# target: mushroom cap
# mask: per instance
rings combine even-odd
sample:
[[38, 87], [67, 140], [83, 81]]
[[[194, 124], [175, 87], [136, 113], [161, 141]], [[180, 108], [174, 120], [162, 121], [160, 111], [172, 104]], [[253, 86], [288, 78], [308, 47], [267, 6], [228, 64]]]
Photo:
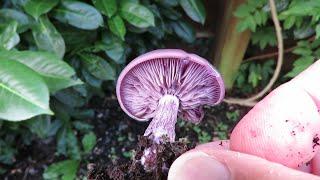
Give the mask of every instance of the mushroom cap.
[[125, 67], [119, 76], [116, 89], [119, 103], [124, 112], [134, 119], [141, 121], [145, 121], [153, 118], [158, 102], [163, 96], [168, 94], [176, 96], [179, 100], [179, 112], [178, 116], [186, 120], [196, 123], [201, 121], [204, 114], [202, 109], [204, 105], [215, 105], [221, 102], [224, 97], [225, 91], [223, 80], [217, 70], [206, 60], [194, 54], [190, 54], [178, 49], [159, 49], [147, 53], [136, 58]]

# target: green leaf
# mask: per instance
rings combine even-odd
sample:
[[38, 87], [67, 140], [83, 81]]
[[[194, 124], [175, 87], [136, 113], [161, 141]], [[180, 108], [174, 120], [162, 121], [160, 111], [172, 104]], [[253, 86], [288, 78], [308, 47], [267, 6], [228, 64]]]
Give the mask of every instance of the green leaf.
[[103, 82], [103, 81], [99, 79], [92, 75], [84, 69], [82, 69], [81, 73], [85, 80], [85, 82], [94, 87], [99, 88], [100, 88]]
[[289, 77], [292, 78], [294, 77], [306, 69], [311, 65], [314, 63], [314, 57], [310, 56], [305, 56], [307, 57], [302, 57], [296, 60], [293, 64], [293, 68], [290, 72], [285, 75], [285, 77]]
[[317, 40], [320, 36], [320, 24], [318, 24], [315, 29], [316, 33], [316, 38]]
[[158, 2], [165, 6], [171, 7], [169, 6], [173, 7], [178, 5], [178, 0], [155, 0]]
[[18, 23], [15, 21], [11, 21], [10, 23], [5, 25], [4, 28], [1, 24], [0, 27], [0, 50], [1, 48], [9, 50], [13, 48], [15, 46], [20, 42], [20, 38], [16, 31], [17, 31]]
[[44, 16], [40, 17], [38, 22], [33, 26], [32, 32], [35, 42], [37, 46], [40, 50], [45, 50], [50, 52], [54, 52], [56, 54], [60, 57], [63, 57], [65, 52], [65, 44], [64, 40], [61, 35], [56, 29], [55, 27], [50, 21], [47, 16]]
[[93, 30], [87, 31], [89, 30], [84, 30], [73, 27], [67, 24], [60, 23], [56, 25], [56, 27], [61, 34], [64, 39], [66, 46], [66, 51], [71, 51], [76, 49], [80, 49], [87, 46], [87, 45], [92, 43], [96, 41], [97, 39], [97, 31]]
[[262, 80], [261, 71], [261, 66], [253, 63], [251, 65], [250, 63], [249, 71], [248, 82], [252, 84], [251, 85], [254, 87], [258, 87], [257, 86], [260, 80]]
[[239, 6], [234, 13], [235, 16], [239, 18], [243, 18], [251, 15], [251, 10], [250, 6], [247, 5], [247, 4], [243, 4]]
[[116, 0], [92, 0], [93, 3], [96, 8], [102, 12], [102, 14], [103, 14], [109, 17], [109, 18], [113, 16], [116, 13], [117, 9], [117, 4]]
[[97, 9], [96, 9], [92, 6], [82, 2], [76, 1], [63, 1], [61, 6], [60, 6], [54, 10], [54, 18], [55, 18], [61, 22], [66, 23], [67, 23], [73, 26], [81, 29], [90, 30], [97, 29], [98, 27], [103, 25], [103, 20], [102, 16]]
[[16, 30], [20, 33], [24, 32], [30, 28], [31, 22], [30, 18], [25, 14], [22, 12], [18, 11], [14, 9], [2, 8], [4, 9], [0, 9], [0, 23], [7, 23], [13, 21], [17, 21], [18, 23], [18, 30]]
[[180, 0], [179, 2], [182, 7], [188, 16], [193, 20], [202, 24], [206, 23], [205, 22], [206, 12], [204, 6], [201, 1], [202, 0]]
[[96, 77], [102, 80], [115, 80], [115, 72], [113, 68], [111, 67], [107, 61], [100, 57], [92, 54], [80, 54], [80, 56], [82, 60], [84, 66], [88, 71], [89, 72]]
[[42, 115], [43, 116], [37, 116], [33, 118], [26, 121], [26, 125], [32, 133], [36, 134], [39, 138], [47, 138], [56, 134], [56, 133], [61, 126], [61, 121], [56, 120], [53, 122], [51, 121], [51, 117]]
[[296, 20], [295, 16], [289, 16], [289, 17], [284, 19], [284, 29], [291, 29], [289, 28], [293, 27], [293, 25], [294, 25]]
[[63, 180], [71, 180], [76, 179], [76, 175], [80, 162], [77, 160], [64, 160], [50, 165], [45, 171], [43, 175], [43, 178], [47, 180], [54, 180], [58, 179]]
[[44, 81], [42, 79], [37, 73], [30, 69], [26, 66], [18, 62], [9, 60], [0, 60], [0, 119], [4, 119], [12, 121], [18, 121], [27, 119], [40, 114], [53, 114], [49, 107], [49, 92]]
[[121, 5], [120, 13], [123, 18], [131, 24], [137, 27], [142, 28], [146, 28], [152, 26], [156, 25], [155, 24], [154, 16], [150, 10], [144, 6], [136, 3], [128, 2], [126, 2], [122, 4]]
[[36, 19], [38, 19], [41, 15], [46, 13], [50, 11], [52, 8], [58, 4], [59, 0], [27, 0], [25, 4], [23, 6], [24, 10], [30, 15]]
[[252, 33], [251, 40], [253, 45], [258, 44], [260, 48], [260, 49], [264, 49], [267, 45], [271, 46], [275, 46], [277, 43], [277, 41], [274, 29], [273, 27], [265, 27], [263, 28], [259, 28], [256, 32]]
[[0, 51], [0, 60], [4, 59], [8, 59], [18, 61], [24, 64], [35, 71], [38, 72], [46, 83], [50, 91], [51, 92], [55, 92], [62, 89], [75, 85], [83, 83], [79, 80], [73, 80], [71, 77], [75, 75], [75, 71], [66, 63], [60, 59], [60, 58], [53, 54], [48, 52], [44, 52], [22, 51]]
[[187, 23], [183, 21], [172, 22], [171, 24], [173, 28], [175, 33], [182, 39], [189, 43], [191, 43], [195, 41], [195, 32], [192, 26]]
[[96, 135], [92, 132], [87, 133], [83, 138], [82, 141], [83, 148], [85, 153], [90, 153], [93, 148], [96, 144]]
[[311, 56], [312, 54], [312, 50], [308, 48], [304, 47], [296, 47], [292, 52], [295, 54], [303, 56]]
[[79, 107], [83, 106], [86, 102], [84, 97], [79, 94], [79, 93], [72, 89], [68, 88], [68, 89], [63, 90], [56, 93], [55, 96], [60, 102], [68, 106], [73, 108], [75, 107]]
[[78, 140], [70, 126], [69, 122], [64, 122], [66, 123], [64, 127], [63, 125], [63, 128], [59, 130], [57, 137], [57, 152], [60, 156], [60, 154], [73, 158], [72, 159], [80, 160], [81, 159], [81, 155], [79, 146], [78, 144]]
[[104, 33], [102, 39], [102, 41], [105, 46], [104, 45], [104, 50], [107, 56], [109, 57], [116, 62], [116, 63], [121, 64], [125, 63], [125, 59], [124, 56], [125, 52], [125, 48], [123, 43], [120, 39], [116, 37], [111, 34], [107, 33]]
[[126, 33], [126, 28], [124, 23], [122, 19], [119, 15], [117, 15], [109, 19], [108, 24], [109, 27], [112, 33], [113, 33], [119, 37], [123, 40], [124, 40], [124, 37]]

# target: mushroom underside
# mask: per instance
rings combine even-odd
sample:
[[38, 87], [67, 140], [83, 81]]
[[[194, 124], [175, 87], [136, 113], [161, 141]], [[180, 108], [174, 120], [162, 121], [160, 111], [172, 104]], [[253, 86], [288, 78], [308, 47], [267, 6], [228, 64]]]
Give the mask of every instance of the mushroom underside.
[[217, 79], [219, 76], [213, 69], [211, 66], [204, 63], [199, 63], [188, 58], [161, 58], [157, 59], [152, 59], [139, 63], [127, 72], [121, 83], [120, 95], [124, 106], [128, 112], [139, 119], [149, 119], [154, 118], [159, 110], [159, 104], [162, 98], [168, 95], [176, 97], [179, 102], [176, 115], [177, 114], [183, 119], [196, 123], [200, 122], [202, 119], [204, 114], [202, 109], [203, 105], [214, 105], [220, 100], [221, 92], [221, 88]]

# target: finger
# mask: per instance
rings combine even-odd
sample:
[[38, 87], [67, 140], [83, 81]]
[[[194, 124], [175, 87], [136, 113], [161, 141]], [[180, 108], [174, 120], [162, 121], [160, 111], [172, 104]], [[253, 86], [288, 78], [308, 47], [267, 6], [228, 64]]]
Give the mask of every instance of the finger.
[[234, 129], [230, 138], [230, 146], [231, 150], [237, 151], [258, 156], [268, 160], [282, 164], [292, 168], [296, 168], [310, 161], [319, 149], [319, 140], [320, 118], [317, 107], [311, 97], [306, 91], [291, 84], [287, 83], [279, 87], [272, 92], [261, 101], [247, 114], [243, 118]]
[[320, 176], [320, 152], [318, 152], [314, 157], [311, 162], [311, 172], [316, 175]]
[[205, 149], [205, 148], [201, 150], [197, 149], [188, 152], [179, 157], [172, 165], [169, 171], [168, 180], [184, 180], [199, 179], [204, 180], [211, 179], [209, 180], [237, 179], [244, 179], [251, 180], [256, 179], [269, 180], [288, 179], [295, 180], [302, 179], [319, 180], [320, 178], [316, 176], [289, 168], [279, 164], [270, 162], [264, 159], [254, 156], [237, 152], [227, 150]]
[[[220, 141], [215, 141], [208, 143], [199, 145], [194, 148], [197, 150], [208, 150], [212, 149], [219, 150], [230, 150], [229, 140], [218, 140]], [[318, 167], [318, 163], [320, 163], [320, 161], [313, 160], [313, 161], [306, 163], [305, 163], [297, 168], [296, 170], [297, 170], [308, 173], [312, 173], [318, 175], [318, 174], [312, 172], [312, 167], [311, 163], [316, 163], [317, 166]], [[320, 160], [320, 156], [319, 155], [319, 160]], [[318, 154], [320, 154], [319, 152]]]

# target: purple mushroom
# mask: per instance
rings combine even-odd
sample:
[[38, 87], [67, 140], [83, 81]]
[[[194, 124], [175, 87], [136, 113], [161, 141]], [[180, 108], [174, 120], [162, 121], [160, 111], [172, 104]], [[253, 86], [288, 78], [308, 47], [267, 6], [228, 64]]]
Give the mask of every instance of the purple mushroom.
[[204, 59], [194, 54], [189, 54], [181, 50], [169, 49], [163, 49], [150, 52], [140, 56], [135, 59], [127, 65], [120, 75], [117, 84], [117, 97], [121, 107], [129, 116], [139, 121], [143, 121], [152, 120], [145, 132], [144, 135], [150, 137], [156, 144], [165, 141], [163, 137], [167, 137], [172, 143], [175, 139], [175, 126], [178, 116], [187, 121], [195, 123], [199, 123], [202, 119], [204, 115], [203, 108], [204, 105], [215, 105], [221, 102], [224, 96], [225, 91], [223, 81], [220, 75], [215, 68]]

